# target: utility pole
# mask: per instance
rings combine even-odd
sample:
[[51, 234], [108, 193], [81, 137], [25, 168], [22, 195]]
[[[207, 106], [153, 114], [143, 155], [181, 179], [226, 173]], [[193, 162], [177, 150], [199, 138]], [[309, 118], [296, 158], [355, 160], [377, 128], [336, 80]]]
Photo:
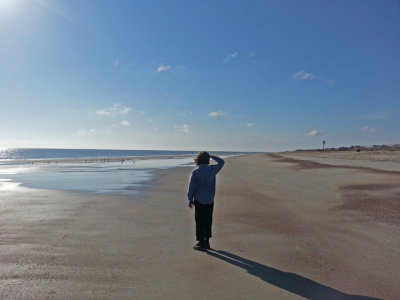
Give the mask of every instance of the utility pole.
[[325, 139], [323, 142], [323, 149], [322, 150], [324, 151], [326, 141], [325, 143]]

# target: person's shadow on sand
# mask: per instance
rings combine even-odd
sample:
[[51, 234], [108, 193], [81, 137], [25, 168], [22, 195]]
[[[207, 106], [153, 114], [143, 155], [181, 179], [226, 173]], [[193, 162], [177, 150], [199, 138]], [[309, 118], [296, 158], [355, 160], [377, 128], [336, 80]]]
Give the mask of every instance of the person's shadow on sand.
[[268, 283], [305, 298], [315, 300], [339, 300], [378, 300], [380, 299], [364, 296], [346, 294], [334, 289], [293, 273], [284, 272], [264, 265], [244, 258], [225, 251], [212, 249], [206, 252], [212, 256], [244, 269], [250, 274], [258, 277], [262, 280]]

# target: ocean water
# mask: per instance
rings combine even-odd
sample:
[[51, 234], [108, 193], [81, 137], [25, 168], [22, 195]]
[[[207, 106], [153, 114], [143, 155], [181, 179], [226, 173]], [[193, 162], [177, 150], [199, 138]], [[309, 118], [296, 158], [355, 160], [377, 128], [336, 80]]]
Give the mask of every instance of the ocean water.
[[[11, 149], [0, 151], [0, 191], [16, 190], [22, 186], [37, 189], [61, 190], [97, 194], [110, 194], [133, 195], [137, 193], [143, 188], [143, 183], [153, 180], [156, 170], [188, 166], [195, 167], [193, 159], [198, 152], [186, 151], [154, 151], [132, 150], [94, 150], [62, 149]], [[137, 157], [133, 160], [116, 160], [103, 162], [96, 160], [89, 162], [59, 162], [60, 159], [81, 159], [116, 158], [122, 157]], [[227, 157], [240, 154], [231, 152], [229, 153], [214, 153], [222, 157]], [[37, 160], [46, 160], [46, 162], [37, 162]]]
[[[57, 149], [35, 148], [15, 148], [9, 149], [0, 150], [0, 161], [27, 160], [35, 160], [44, 159], [48, 160], [63, 159], [73, 159], [96, 158], [107, 158], [130, 157], [164, 156], [187, 155], [195, 154], [198, 152], [188, 151], [176, 151], [154, 150], [114, 150], [92, 149]], [[234, 152], [218, 152], [229, 154]]]

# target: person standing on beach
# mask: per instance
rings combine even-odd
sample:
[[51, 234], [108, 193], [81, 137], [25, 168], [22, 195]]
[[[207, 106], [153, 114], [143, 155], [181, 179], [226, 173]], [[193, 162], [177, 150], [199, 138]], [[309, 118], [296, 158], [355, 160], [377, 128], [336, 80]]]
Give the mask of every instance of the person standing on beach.
[[[195, 207], [196, 237], [197, 243], [194, 247], [194, 249], [204, 251], [211, 248], [209, 240], [212, 235], [212, 221], [216, 181], [216, 175], [222, 168], [224, 164], [224, 160], [216, 156], [211, 156], [206, 152], [200, 152], [197, 156], [195, 160], [197, 166], [198, 167], [191, 172], [187, 196], [189, 201], [189, 208]], [[210, 158], [216, 161], [217, 165], [209, 165]]]

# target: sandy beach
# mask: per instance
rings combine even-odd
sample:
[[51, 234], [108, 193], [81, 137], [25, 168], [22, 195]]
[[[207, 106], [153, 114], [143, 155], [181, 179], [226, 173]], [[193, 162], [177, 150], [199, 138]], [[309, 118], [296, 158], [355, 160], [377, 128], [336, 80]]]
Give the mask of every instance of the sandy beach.
[[295, 153], [257, 154], [228, 158], [217, 179], [217, 194], [215, 202], [212, 250], [207, 253], [191, 250], [195, 241], [193, 211], [187, 207], [186, 192], [190, 166], [157, 171], [157, 176], [151, 183], [145, 184], [140, 192], [132, 196], [100, 195], [24, 188], [10, 189], [0, 189], [0, 299], [400, 299], [400, 163], [395, 161], [324, 157], [307, 157]]

